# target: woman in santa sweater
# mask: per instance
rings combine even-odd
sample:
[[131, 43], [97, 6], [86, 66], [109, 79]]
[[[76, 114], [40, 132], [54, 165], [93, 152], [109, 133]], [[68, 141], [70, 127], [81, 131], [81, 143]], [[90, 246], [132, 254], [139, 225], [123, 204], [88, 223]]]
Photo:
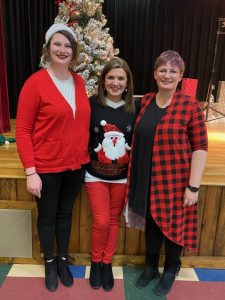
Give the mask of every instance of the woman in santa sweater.
[[119, 58], [112, 58], [105, 66], [101, 74], [98, 87], [98, 95], [90, 99], [91, 108], [90, 137], [89, 150], [91, 161], [87, 166], [87, 171], [85, 177], [85, 185], [93, 216], [93, 220], [91, 246], [91, 252], [92, 260], [89, 280], [91, 287], [97, 289], [102, 286], [105, 291], [110, 291], [114, 285], [111, 261], [115, 250], [121, 212], [124, 205], [126, 181], [129, 158], [129, 153], [134, 123], [138, 109], [138, 104], [133, 102], [133, 84], [131, 72], [126, 62]]
[[[82, 165], [88, 163], [89, 159], [88, 149], [89, 131], [90, 107], [83, 80], [80, 76], [70, 70], [70, 67], [75, 66], [78, 53], [77, 39], [74, 32], [64, 24], [59, 23], [51, 26], [48, 30], [45, 37], [46, 42], [43, 49], [43, 62], [49, 66], [33, 74], [25, 83], [20, 93], [16, 125], [16, 136], [18, 151], [27, 176], [27, 189], [35, 196], [38, 209], [37, 229], [45, 261], [45, 283], [48, 290], [55, 291], [58, 286], [58, 275], [64, 286], [72, 286], [73, 278], [68, 266], [67, 254], [70, 235], [72, 212], [74, 201], [80, 189], [84, 172]], [[54, 255], [54, 241], [56, 237], [57, 259]]]
[[154, 75], [158, 88], [158, 92], [145, 95], [142, 100], [140, 113], [135, 125], [128, 185], [128, 202], [127, 221], [129, 226], [146, 230], [146, 268], [137, 281], [137, 287], [142, 288], [146, 286], [155, 278], [159, 278], [158, 267], [160, 250], [163, 240], [165, 245], [165, 261], [163, 274], [155, 289], [155, 293], [160, 296], [164, 296], [170, 291], [181, 264], [180, 258], [184, 247], [196, 252], [197, 244], [197, 205], [199, 188], [207, 154], [207, 134], [203, 113], [196, 99], [176, 91], [178, 83], [182, 80], [185, 66], [183, 60], [177, 52], [170, 50], [163, 52], [155, 61]]

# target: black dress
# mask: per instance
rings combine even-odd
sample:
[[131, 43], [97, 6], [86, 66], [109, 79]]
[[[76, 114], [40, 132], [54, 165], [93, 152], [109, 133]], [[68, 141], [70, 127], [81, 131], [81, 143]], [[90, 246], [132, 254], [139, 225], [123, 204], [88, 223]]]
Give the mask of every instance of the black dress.
[[129, 208], [131, 208], [133, 212], [140, 216], [145, 218], [147, 209], [150, 202], [148, 201], [149, 195], [150, 177], [151, 173], [152, 161], [152, 152], [156, 130], [159, 123], [161, 119], [166, 112], [167, 107], [165, 108], [160, 108], [157, 104], [155, 99], [153, 99], [146, 109], [145, 113], [143, 115], [135, 128], [134, 135], [133, 152], [131, 165], [130, 180], [130, 189], [128, 197]]

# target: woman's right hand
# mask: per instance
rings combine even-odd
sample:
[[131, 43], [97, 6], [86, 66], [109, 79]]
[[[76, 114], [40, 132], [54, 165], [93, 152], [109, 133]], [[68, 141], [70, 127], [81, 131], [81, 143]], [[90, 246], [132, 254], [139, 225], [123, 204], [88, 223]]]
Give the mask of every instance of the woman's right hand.
[[42, 182], [41, 178], [40, 177], [36, 172], [35, 174], [28, 176], [27, 177], [27, 189], [30, 193], [39, 198], [41, 198]]

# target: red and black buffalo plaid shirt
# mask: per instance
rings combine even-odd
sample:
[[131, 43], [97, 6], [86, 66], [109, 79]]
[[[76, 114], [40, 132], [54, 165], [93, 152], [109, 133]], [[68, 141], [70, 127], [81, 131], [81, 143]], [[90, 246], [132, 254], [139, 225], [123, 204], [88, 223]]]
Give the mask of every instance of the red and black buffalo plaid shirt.
[[[193, 151], [200, 150], [207, 151], [208, 144], [207, 135], [203, 112], [201, 110], [197, 100], [189, 96], [184, 95], [176, 91], [166, 113], [162, 118], [157, 127], [154, 142], [152, 156], [152, 167], [150, 189], [150, 208], [151, 214], [163, 233], [171, 240], [176, 243], [184, 246], [193, 251], [197, 250], [197, 205], [183, 208], [183, 198], [185, 190], [189, 182], [191, 160]], [[145, 112], [146, 108], [155, 96], [155, 94], [151, 93], [144, 96], [142, 100], [141, 110], [135, 124], [137, 124]], [[127, 197], [129, 201], [129, 184], [130, 170], [132, 166], [130, 162], [128, 174], [128, 180]], [[132, 148], [130, 161], [132, 161]]]

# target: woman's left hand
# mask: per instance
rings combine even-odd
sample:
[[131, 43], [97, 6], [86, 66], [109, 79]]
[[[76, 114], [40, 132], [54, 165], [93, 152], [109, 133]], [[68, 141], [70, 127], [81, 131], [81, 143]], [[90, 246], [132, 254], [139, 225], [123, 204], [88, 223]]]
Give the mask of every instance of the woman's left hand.
[[198, 192], [194, 192], [190, 191], [187, 187], [184, 194], [184, 200], [183, 207], [190, 206], [191, 206], [197, 203], [198, 199]]

